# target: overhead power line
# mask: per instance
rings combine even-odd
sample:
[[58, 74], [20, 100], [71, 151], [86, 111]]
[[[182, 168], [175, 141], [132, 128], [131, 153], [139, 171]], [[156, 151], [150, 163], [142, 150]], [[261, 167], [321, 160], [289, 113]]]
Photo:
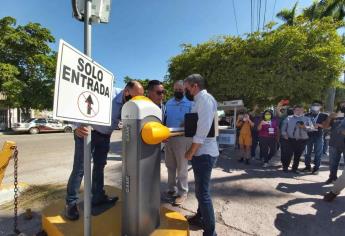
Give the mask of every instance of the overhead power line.
[[262, 27], [263, 29], [263, 31], [266, 23], [266, 12], [267, 4], [267, 0], [265, 0], [264, 16], [263, 21], [263, 27]]
[[258, 14], [257, 16], [258, 18], [257, 27], [257, 31], [260, 31], [261, 15], [261, 0], [258, 0], [258, 8], [257, 6], [258, 10]]
[[275, 12], [276, 2], [277, 0], [274, 1], [274, 2], [272, 14], [272, 22], [274, 20]]
[[237, 18], [236, 14], [236, 10], [234, 0], [232, 0], [233, 9], [234, 13], [235, 22], [236, 26], [237, 35], [239, 35], [238, 26]]

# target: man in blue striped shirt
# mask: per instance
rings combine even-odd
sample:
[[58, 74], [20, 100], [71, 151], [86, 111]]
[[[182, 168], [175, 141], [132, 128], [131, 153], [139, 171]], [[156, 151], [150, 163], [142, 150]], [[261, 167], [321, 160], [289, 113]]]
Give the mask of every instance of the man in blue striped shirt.
[[[188, 191], [188, 160], [184, 158], [186, 151], [190, 148], [191, 144], [191, 138], [183, 137], [173, 137], [166, 143], [165, 150], [165, 160], [166, 166], [168, 170], [168, 193], [167, 191], [169, 197], [176, 197], [174, 201], [174, 205], [180, 205], [186, 200]], [[174, 83], [174, 97], [167, 101], [165, 107], [165, 111], [164, 118], [166, 126], [170, 128], [178, 128], [183, 127], [184, 123], [184, 118], [185, 114], [191, 112], [192, 102], [184, 97], [184, 92], [183, 81], [178, 81]]]

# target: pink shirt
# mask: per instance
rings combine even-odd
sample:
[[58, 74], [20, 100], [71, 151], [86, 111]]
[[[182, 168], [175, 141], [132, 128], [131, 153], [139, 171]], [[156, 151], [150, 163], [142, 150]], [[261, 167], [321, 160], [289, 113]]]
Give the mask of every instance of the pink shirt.
[[277, 119], [274, 118], [270, 121], [266, 123], [268, 124], [263, 124], [261, 130], [259, 132], [259, 137], [276, 137], [278, 130], [278, 123]]

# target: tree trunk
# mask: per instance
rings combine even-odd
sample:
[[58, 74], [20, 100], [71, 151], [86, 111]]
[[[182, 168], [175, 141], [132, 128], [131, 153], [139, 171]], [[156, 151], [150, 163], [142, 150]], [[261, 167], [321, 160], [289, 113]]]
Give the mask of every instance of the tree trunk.
[[334, 104], [335, 100], [336, 88], [333, 88], [331, 87], [326, 90], [326, 96], [325, 111], [328, 112], [333, 112], [334, 110]]

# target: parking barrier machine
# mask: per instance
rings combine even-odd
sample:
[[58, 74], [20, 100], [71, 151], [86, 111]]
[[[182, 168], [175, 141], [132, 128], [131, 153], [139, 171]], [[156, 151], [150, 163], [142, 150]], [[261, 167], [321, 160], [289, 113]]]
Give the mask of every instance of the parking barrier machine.
[[161, 123], [162, 117], [162, 113], [159, 107], [153, 103], [150, 99], [142, 96], [137, 96], [123, 105], [121, 117], [123, 123], [122, 140], [123, 149], [122, 180], [123, 207], [122, 210], [122, 236], [149, 236], [155, 229], [159, 227], [160, 220], [160, 144], [146, 144], [143, 140], [141, 136], [142, 129], [147, 122], [157, 122]]

